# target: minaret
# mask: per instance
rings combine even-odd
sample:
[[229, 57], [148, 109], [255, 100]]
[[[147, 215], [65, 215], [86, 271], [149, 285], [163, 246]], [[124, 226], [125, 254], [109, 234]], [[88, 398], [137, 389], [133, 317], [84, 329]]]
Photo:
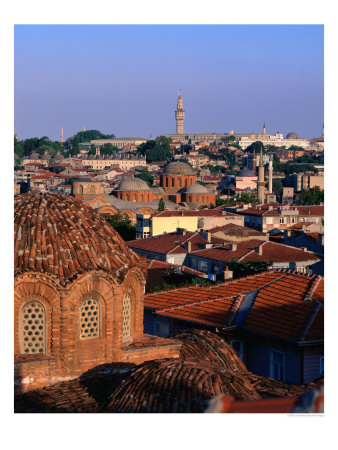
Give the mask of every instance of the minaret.
[[61, 129], [61, 143], [63, 146], [63, 126]]
[[85, 125], [83, 130], [85, 133], [86, 130]]
[[265, 186], [264, 175], [264, 170], [263, 155], [262, 148], [260, 152], [259, 165], [258, 172], [257, 191], [257, 196], [260, 204], [264, 204], [264, 190]]
[[263, 133], [265, 136], [266, 132], [266, 126], [264, 121], [263, 129]]
[[183, 102], [181, 93], [181, 89], [180, 88], [177, 104], [177, 108], [175, 112], [176, 124], [176, 134], [183, 134], [183, 125], [185, 114], [184, 110], [183, 109]]
[[269, 174], [268, 191], [270, 193], [272, 193], [272, 182], [273, 166], [273, 157], [274, 156], [270, 155], [269, 166]]
[[322, 136], [324, 139], [324, 122], [323, 125], [322, 132]]

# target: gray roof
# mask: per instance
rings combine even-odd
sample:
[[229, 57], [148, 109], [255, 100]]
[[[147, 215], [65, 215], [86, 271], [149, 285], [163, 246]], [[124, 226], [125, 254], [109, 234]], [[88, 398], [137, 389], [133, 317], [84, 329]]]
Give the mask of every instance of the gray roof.
[[188, 193], [193, 193], [200, 194], [209, 193], [208, 189], [204, 186], [198, 183], [191, 185], [187, 188], [185, 192]]
[[241, 170], [240, 171], [237, 175], [239, 177], [256, 177], [256, 175], [253, 171], [246, 168], [245, 168]]
[[129, 191], [133, 192], [138, 191], [149, 191], [150, 189], [147, 183], [143, 180], [139, 178], [124, 178], [119, 185], [116, 190], [121, 191]]
[[[122, 200], [118, 198], [113, 195], [105, 195], [102, 197], [110, 203], [110, 204], [114, 206], [119, 210], [127, 209], [136, 210], [142, 207], [149, 207], [155, 210], [159, 209], [158, 208], [159, 200], [154, 200], [151, 202], [131, 202]], [[165, 203], [167, 207], [173, 210], [179, 209], [179, 205], [175, 204], [175, 203], [165, 199]]]
[[194, 173], [190, 165], [187, 164], [182, 162], [170, 162], [165, 166], [164, 170], [164, 174], [179, 175], [194, 175]]

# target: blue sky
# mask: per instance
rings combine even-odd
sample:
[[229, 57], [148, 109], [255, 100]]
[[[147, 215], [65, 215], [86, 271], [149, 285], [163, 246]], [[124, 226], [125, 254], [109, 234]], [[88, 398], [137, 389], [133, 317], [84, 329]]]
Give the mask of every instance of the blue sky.
[[244, 25], [189, 25], [185, 26], [105, 25], [43, 26], [35, 25], [15, 26], [15, 131], [20, 139], [45, 136], [60, 140], [60, 131], [63, 126], [65, 139], [83, 128], [95, 129], [118, 136], [145, 136], [176, 132], [174, 114], [179, 87], [182, 91], [186, 118], [184, 125], [184, 132], [227, 132], [232, 129], [236, 132], [260, 132], [265, 120], [268, 133], [296, 131], [302, 138], [320, 137], [324, 116], [324, 27], [319, 25]]

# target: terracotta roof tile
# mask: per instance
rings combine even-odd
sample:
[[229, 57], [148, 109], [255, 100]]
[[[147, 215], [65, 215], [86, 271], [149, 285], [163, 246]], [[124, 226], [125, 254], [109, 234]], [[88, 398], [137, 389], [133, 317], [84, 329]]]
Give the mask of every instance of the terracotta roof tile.
[[127, 268], [139, 265], [139, 259], [126, 245], [118, 233], [108, 224], [104, 218], [88, 207], [70, 197], [58, 194], [30, 194], [19, 195], [15, 200], [15, 217], [14, 222], [15, 244], [14, 253], [15, 275], [26, 271], [43, 272], [59, 278], [61, 284], [64, 285], [72, 280], [77, 274], [92, 270], [119, 271], [118, 276], [122, 276]]

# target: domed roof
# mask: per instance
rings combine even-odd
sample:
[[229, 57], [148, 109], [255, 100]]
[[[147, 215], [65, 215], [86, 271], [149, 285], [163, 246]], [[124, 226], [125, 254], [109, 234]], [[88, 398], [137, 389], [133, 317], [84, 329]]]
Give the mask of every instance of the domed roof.
[[202, 194], [209, 193], [208, 189], [204, 186], [198, 183], [191, 185], [186, 189], [186, 193], [188, 193], [193, 194], [191, 193]]
[[256, 177], [256, 175], [253, 171], [246, 168], [242, 169], [238, 172], [237, 177]]
[[133, 192], [136, 191], [146, 191], [150, 190], [150, 189], [147, 183], [143, 180], [139, 178], [125, 178], [127, 179], [122, 180], [117, 189], [119, 191], [129, 191]]
[[190, 165], [182, 162], [170, 162], [165, 166], [164, 170], [164, 174], [177, 175], [194, 175], [194, 173]]
[[157, 360], [144, 363], [134, 369], [131, 374], [112, 394], [102, 409], [102, 412], [133, 412], [137, 413], [146, 412], [181, 413], [204, 412], [210, 399], [221, 393], [232, 395], [237, 399], [252, 400], [261, 398], [253, 386], [241, 375], [226, 369], [222, 366], [205, 361], [197, 360], [171, 358], [169, 359]]
[[61, 151], [57, 151], [57, 152], [53, 158], [51, 159], [56, 160], [60, 160], [64, 159], [64, 158], [60, 152]]
[[63, 286], [70, 282], [79, 274], [95, 270], [102, 270], [114, 274], [121, 280], [129, 267], [139, 266], [139, 260], [134, 253], [128, 249], [123, 240], [111, 225], [101, 216], [91, 208], [68, 196], [58, 194], [42, 193], [30, 193], [17, 196], [14, 201], [14, 210], [15, 214], [14, 223], [14, 255], [15, 275], [27, 271], [46, 273], [55, 277]]
[[291, 132], [286, 135], [286, 139], [299, 139], [299, 138], [298, 134], [294, 132]]
[[191, 329], [187, 329], [174, 334], [170, 335], [170, 339], [176, 339], [182, 342], [182, 346], [180, 352], [180, 357], [184, 359], [192, 359], [208, 361], [211, 363], [219, 364], [229, 370], [237, 372], [248, 372], [246, 367], [230, 344], [225, 341], [223, 337], [218, 334], [205, 330]]

